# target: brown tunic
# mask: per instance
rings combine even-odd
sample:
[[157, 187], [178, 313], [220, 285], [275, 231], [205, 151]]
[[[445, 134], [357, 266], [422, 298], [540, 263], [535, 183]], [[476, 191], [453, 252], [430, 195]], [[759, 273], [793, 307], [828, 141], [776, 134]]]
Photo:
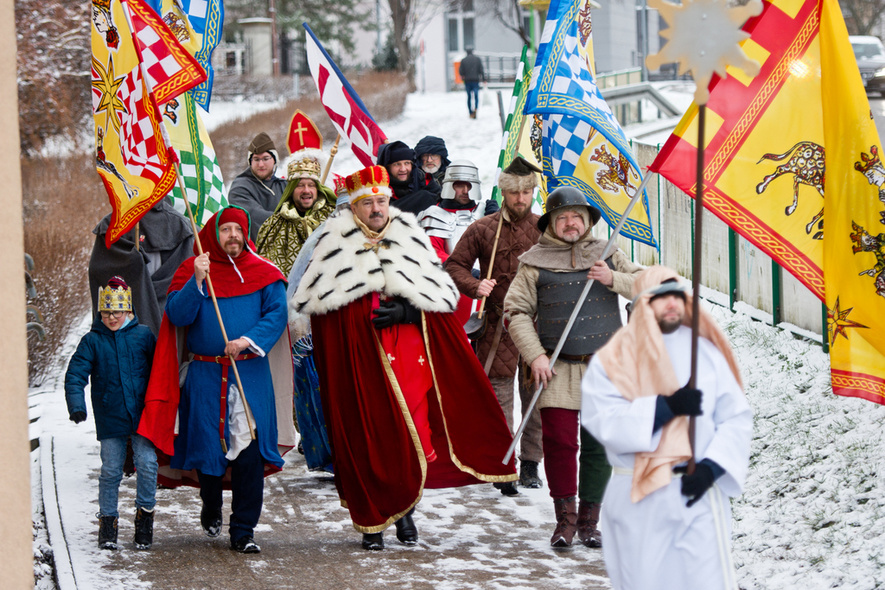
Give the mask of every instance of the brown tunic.
[[[494, 336], [495, 328], [501, 317], [504, 299], [519, 266], [518, 257], [537, 243], [540, 233], [537, 227], [538, 216], [531, 213], [522, 219], [512, 222], [505, 208], [497, 213], [481, 218], [469, 226], [444, 265], [462, 294], [475, 298], [480, 279], [473, 278], [472, 271], [475, 260], [479, 260], [482, 279], [487, 275], [500, 216], [505, 215], [497, 247], [492, 278], [498, 282], [486, 302], [488, 314], [488, 326], [478, 345], [478, 357], [482, 365], [486, 362]], [[519, 353], [508, 332], [504, 331], [489, 373], [490, 378], [512, 378], [515, 374]]]

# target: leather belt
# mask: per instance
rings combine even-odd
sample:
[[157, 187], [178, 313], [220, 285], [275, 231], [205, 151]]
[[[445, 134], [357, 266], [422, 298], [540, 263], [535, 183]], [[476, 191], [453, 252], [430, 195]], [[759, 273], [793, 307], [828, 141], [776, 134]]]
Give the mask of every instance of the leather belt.
[[[578, 355], [571, 355], [560, 353], [557, 359], [562, 360], [567, 362], [578, 363], [588, 363], [594, 354]], [[552, 357], [553, 351], [549, 350], [545, 350], [548, 357]]]
[[[228, 450], [225, 438], [225, 426], [227, 410], [228, 378], [228, 372], [232, 362], [229, 356], [210, 356], [193, 354], [193, 360], [205, 362], [211, 362], [222, 365], [221, 385], [220, 396], [220, 409], [219, 432], [220, 441], [223, 452], [226, 454]], [[235, 359], [236, 361], [253, 359], [261, 356], [256, 353], [246, 353], [238, 355]]]

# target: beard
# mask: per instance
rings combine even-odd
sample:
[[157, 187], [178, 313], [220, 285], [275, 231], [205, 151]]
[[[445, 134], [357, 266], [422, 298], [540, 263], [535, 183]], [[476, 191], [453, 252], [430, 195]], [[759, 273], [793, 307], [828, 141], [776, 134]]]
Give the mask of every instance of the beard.
[[427, 173], [432, 174], [433, 174], [437, 172], [440, 168], [442, 166], [438, 165], [426, 165], [421, 168]]
[[665, 320], [663, 319], [658, 321], [659, 326], [663, 334], [670, 334], [676, 331], [682, 324], [682, 317], [677, 320]]

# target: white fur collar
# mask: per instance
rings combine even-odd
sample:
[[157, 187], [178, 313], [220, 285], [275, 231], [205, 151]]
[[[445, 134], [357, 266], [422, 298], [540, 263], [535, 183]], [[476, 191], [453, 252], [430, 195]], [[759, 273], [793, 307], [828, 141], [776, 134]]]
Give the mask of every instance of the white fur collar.
[[352, 212], [345, 210], [328, 219], [318, 240], [309, 264], [289, 304], [290, 317], [294, 313], [316, 315], [335, 310], [369, 293], [376, 292], [404, 298], [419, 309], [430, 312], [453, 312], [459, 300], [459, 293], [448, 273], [444, 270], [427, 237], [418, 225], [414, 215], [390, 207], [391, 223], [377, 250], [373, 249], [354, 221]]

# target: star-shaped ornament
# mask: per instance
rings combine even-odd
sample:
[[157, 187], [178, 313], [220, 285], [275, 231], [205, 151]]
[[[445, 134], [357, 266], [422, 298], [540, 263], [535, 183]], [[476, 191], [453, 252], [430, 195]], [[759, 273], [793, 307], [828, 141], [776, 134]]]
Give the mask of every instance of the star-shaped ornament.
[[847, 340], [849, 335], [845, 332], [849, 328], [868, 328], [868, 326], [849, 320], [848, 317], [854, 307], [843, 310], [840, 309], [840, 304], [838, 296], [834, 308], [827, 310], [827, 321], [830, 346], [835, 345], [835, 340], [837, 336], [841, 335]]
[[649, 69], [655, 70], [665, 63], [678, 62], [680, 75], [691, 71], [697, 87], [694, 96], [695, 104], [704, 105], [709, 98], [708, 86], [714, 72], [723, 78], [727, 75], [726, 66], [735, 66], [751, 77], [759, 74], [759, 64], [746, 56], [739, 43], [750, 36], [740, 28], [748, 18], [761, 14], [763, 7], [761, 0], [752, 0], [744, 6], [728, 7], [723, 0], [684, 0], [680, 6], [663, 0], [648, 0], [648, 6], [657, 9], [670, 27], [661, 31], [660, 35], [669, 40], [658, 53], [647, 57], [646, 64]]

